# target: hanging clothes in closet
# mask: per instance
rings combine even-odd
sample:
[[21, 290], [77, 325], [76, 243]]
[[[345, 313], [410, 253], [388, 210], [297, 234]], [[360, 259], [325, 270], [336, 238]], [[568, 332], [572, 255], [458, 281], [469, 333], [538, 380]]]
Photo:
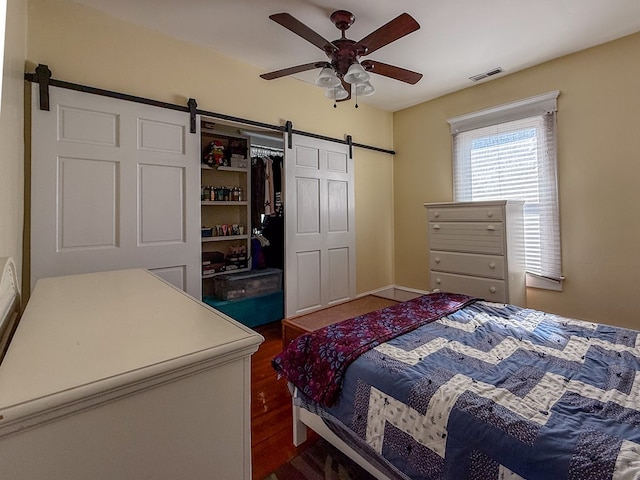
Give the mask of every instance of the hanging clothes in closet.
[[268, 157], [263, 157], [262, 159], [264, 164], [265, 172], [265, 184], [264, 207], [264, 212], [265, 216], [269, 216], [275, 214], [275, 195], [273, 179], [273, 162], [272, 158]]
[[282, 214], [282, 205], [281, 200], [283, 155], [283, 151], [269, 147], [251, 146], [251, 160], [252, 208], [251, 212], [252, 216], [252, 228], [261, 230], [263, 221], [262, 216], [278, 215]]
[[283, 151], [269, 147], [252, 146], [252, 159], [251, 163], [252, 173], [252, 200], [251, 211], [253, 232], [254, 236], [259, 236], [268, 240], [268, 245], [260, 244], [258, 255], [264, 259], [264, 266], [283, 269], [284, 265], [284, 224], [282, 200]]
[[265, 170], [263, 160], [259, 157], [252, 157], [251, 162], [251, 216], [252, 230], [261, 230], [262, 224], [262, 216], [264, 212], [265, 180]]
[[273, 158], [272, 169], [273, 173], [272, 177], [273, 179], [275, 208], [277, 216], [283, 216], [282, 203], [282, 194], [283, 156], [279, 155]]

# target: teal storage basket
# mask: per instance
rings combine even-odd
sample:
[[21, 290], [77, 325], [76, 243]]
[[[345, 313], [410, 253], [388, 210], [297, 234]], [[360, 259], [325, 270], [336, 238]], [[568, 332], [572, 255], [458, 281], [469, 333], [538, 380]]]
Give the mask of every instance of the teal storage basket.
[[249, 327], [254, 327], [283, 319], [284, 311], [284, 304], [283, 289], [272, 293], [233, 300], [223, 300], [210, 296], [204, 296], [203, 301], [207, 304], [243, 324]]

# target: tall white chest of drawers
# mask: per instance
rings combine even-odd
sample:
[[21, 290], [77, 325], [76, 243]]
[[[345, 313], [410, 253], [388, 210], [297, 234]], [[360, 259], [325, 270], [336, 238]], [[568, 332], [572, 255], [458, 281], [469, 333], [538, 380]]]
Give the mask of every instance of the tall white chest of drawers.
[[482, 202], [425, 203], [428, 218], [429, 269], [431, 290], [461, 293], [478, 297], [491, 301], [516, 304], [522, 306], [526, 305], [523, 209], [524, 202], [516, 201], [486, 201]]

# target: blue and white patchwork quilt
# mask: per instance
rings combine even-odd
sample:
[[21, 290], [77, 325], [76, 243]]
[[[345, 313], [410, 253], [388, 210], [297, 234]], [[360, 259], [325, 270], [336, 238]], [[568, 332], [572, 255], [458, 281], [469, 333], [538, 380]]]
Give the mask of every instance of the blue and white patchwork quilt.
[[322, 406], [322, 414], [336, 430], [349, 429], [362, 450], [381, 455], [398, 477], [419, 480], [451, 479], [618, 480], [640, 479], [640, 332], [616, 327], [579, 321], [516, 306], [477, 301], [439, 319], [373, 347], [353, 361], [345, 371], [339, 396], [331, 406]]

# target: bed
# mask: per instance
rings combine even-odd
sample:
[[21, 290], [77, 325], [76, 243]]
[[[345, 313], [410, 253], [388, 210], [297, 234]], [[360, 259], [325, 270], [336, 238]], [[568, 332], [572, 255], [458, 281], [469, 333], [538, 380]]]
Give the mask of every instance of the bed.
[[1, 364], [17, 326], [20, 314], [20, 292], [18, 283], [15, 263], [11, 257], [0, 257], [0, 364]]
[[306, 424], [334, 443], [378, 478], [423, 480], [564, 479], [640, 479], [640, 332], [601, 324], [591, 323], [507, 304], [493, 303], [459, 294], [434, 293], [350, 319], [298, 337], [272, 361], [275, 369], [294, 388], [294, 444], [303, 440]]

